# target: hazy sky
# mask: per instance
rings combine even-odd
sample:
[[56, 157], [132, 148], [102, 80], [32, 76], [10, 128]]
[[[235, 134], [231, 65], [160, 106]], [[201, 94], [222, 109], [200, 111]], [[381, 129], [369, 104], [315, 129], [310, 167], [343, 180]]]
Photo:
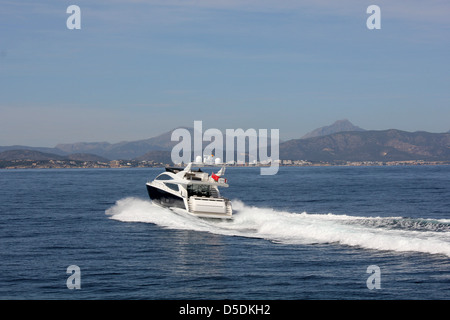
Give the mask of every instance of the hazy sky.
[[[281, 139], [297, 138], [314, 129], [344, 118], [365, 129], [385, 129], [394, 128], [409, 131], [445, 132], [450, 128], [450, 1], [350, 0], [333, 1], [253, 0], [99, 0], [47, 0], [0, 1], [0, 145], [54, 146], [58, 143], [86, 141], [103, 141], [114, 142], [149, 138], [179, 126], [193, 126], [193, 120], [203, 120], [203, 128], [280, 129]], [[366, 25], [368, 6], [373, 4], [381, 7], [381, 30], [369, 30]], [[68, 5], [78, 5], [81, 10], [81, 30], [69, 30], [66, 26]]]

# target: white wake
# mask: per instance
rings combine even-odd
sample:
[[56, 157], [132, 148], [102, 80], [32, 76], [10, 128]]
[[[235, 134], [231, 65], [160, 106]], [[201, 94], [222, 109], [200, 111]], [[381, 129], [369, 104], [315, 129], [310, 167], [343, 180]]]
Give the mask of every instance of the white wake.
[[450, 257], [450, 219], [413, 219], [398, 217], [358, 217], [345, 215], [323, 214], [294, 213], [274, 210], [269, 208], [250, 207], [238, 200], [233, 200], [234, 220], [230, 221], [218, 221], [201, 219], [196, 217], [156, 206], [149, 201], [136, 198], [126, 198], [115, 202], [117, 203], [105, 212], [112, 219], [127, 222], [138, 222], [151, 223], [165, 228], [200, 231], [224, 235], [260, 238], [280, 243], [293, 244], [336, 243], [370, 249], [398, 251], [410, 251], [437, 254], [443, 254]]

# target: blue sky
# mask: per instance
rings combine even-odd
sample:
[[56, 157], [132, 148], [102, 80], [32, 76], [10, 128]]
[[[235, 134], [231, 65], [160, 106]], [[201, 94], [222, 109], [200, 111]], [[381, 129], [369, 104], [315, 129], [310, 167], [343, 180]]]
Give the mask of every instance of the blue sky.
[[[348, 0], [339, 1], [245, 0], [174, 0], [24, 1], [0, 1], [0, 145], [54, 146], [58, 143], [86, 141], [102, 141], [115, 142], [148, 138], [180, 126], [193, 126], [193, 120], [203, 120], [203, 128], [279, 129], [282, 140], [297, 138], [314, 129], [344, 118], [363, 128], [377, 130], [393, 128], [409, 131], [443, 132], [450, 129], [450, 1]], [[373, 3], [381, 7], [381, 30], [370, 30], [366, 27], [367, 7]], [[67, 30], [67, 7], [73, 3], [81, 8], [81, 30]]]

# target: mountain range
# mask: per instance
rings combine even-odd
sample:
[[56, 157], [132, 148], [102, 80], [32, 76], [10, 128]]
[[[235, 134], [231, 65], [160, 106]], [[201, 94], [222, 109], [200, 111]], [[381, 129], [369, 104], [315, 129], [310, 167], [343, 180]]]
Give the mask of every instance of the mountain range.
[[[394, 129], [386, 130], [366, 130], [354, 125], [348, 119], [337, 121], [331, 125], [322, 127], [312, 131], [298, 139], [280, 142], [280, 159], [319, 161], [390, 161], [421, 160], [450, 161], [450, 133], [408, 132]], [[178, 142], [171, 141], [172, 130], [155, 137], [143, 140], [114, 143], [102, 142], [86, 142], [59, 144], [53, 148], [18, 146], [0, 146], [0, 160], [18, 160], [22, 159], [41, 160], [55, 160], [68, 159], [86, 161], [131, 160], [152, 160], [158, 162], [167, 163], [171, 162], [170, 154], [172, 149]], [[193, 138], [193, 128], [185, 128], [190, 132]], [[210, 143], [204, 142], [204, 146]]]
[[316, 137], [305, 139], [297, 139], [288, 141], [280, 145], [280, 159], [303, 159], [313, 161], [395, 161], [416, 160], [439, 161], [450, 161], [450, 133], [408, 132], [392, 129], [389, 130], [377, 131], [373, 130], [367, 131], [361, 131], [339, 132], [324, 136]]

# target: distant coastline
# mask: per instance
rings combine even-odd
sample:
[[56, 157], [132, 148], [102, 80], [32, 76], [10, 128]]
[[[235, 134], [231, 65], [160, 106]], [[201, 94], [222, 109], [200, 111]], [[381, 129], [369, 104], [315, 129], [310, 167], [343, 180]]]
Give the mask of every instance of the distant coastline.
[[[100, 168], [146, 168], [174, 166], [172, 164], [149, 161], [124, 160], [102, 161], [88, 161], [66, 160], [10, 160], [8, 161], [0, 161], [0, 169], [6, 170], [21, 169], [77, 169]], [[418, 160], [396, 161], [389, 161], [385, 162], [377, 161], [343, 161], [323, 162], [325, 161], [316, 162], [301, 160], [280, 160], [279, 165], [285, 167], [304, 167], [327, 166], [389, 166], [397, 166], [450, 165], [450, 161], [432, 161]], [[260, 167], [266, 165], [260, 164], [253, 164], [246, 163], [244, 164], [222, 164], [228, 167]]]

